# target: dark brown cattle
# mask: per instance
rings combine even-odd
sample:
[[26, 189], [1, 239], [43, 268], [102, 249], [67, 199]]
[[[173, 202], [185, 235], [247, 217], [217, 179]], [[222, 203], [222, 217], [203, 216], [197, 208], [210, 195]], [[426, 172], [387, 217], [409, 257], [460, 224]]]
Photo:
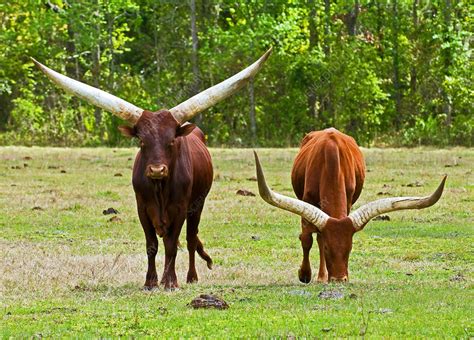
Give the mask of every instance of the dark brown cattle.
[[392, 211], [406, 209], [419, 209], [428, 207], [436, 203], [442, 194], [446, 177], [444, 177], [438, 188], [430, 197], [401, 197], [381, 199], [364, 205], [350, 214], [351, 208], [360, 195], [365, 177], [365, 167], [363, 157], [354, 139], [333, 128], [324, 130], [310, 133], [303, 139], [300, 151], [296, 157], [292, 172], [292, 183], [297, 199], [284, 196], [270, 190], [267, 186], [257, 154], [255, 153], [258, 183], [260, 194], [265, 201], [277, 207], [296, 213], [302, 217], [302, 232], [300, 236], [303, 250], [303, 260], [299, 272], [299, 280], [305, 283], [310, 282], [312, 277], [309, 254], [313, 242], [312, 233], [317, 233], [317, 239], [320, 255], [320, 266], [317, 280], [321, 282], [334, 281], [348, 281], [348, 263], [354, 233], [361, 230], [375, 216]]
[[165, 264], [161, 282], [167, 288], [177, 288], [178, 284], [175, 269], [175, 263], [178, 240], [184, 221], [187, 221], [186, 237], [189, 254], [189, 267], [187, 277], [188, 284], [198, 280], [195, 264], [195, 250], [207, 263], [208, 268], [212, 270], [212, 258], [205, 252], [202, 244], [198, 237], [198, 226], [205, 199], [211, 187], [213, 176], [213, 170], [210, 155], [205, 145], [205, 139], [202, 131], [193, 124], [185, 124], [180, 126], [169, 111], [150, 112], [145, 110], [133, 127], [120, 127], [124, 135], [131, 137], [137, 137], [140, 141], [140, 150], [136, 156], [133, 172], [133, 185], [136, 197], [139, 218], [145, 232], [148, 261], [148, 269], [146, 277], [145, 287], [150, 288], [157, 286], [158, 279], [155, 263], [158, 246], [157, 235], [163, 238], [165, 250]]
[[133, 185], [136, 196], [139, 218], [145, 233], [148, 259], [148, 269], [144, 288], [150, 289], [159, 285], [155, 262], [158, 246], [157, 235], [163, 238], [165, 250], [165, 263], [161, 283], [168, 289], [175, 289], [178, 285], [175, 268], [178, 241], [183, 223], [187, 219], [187, 247], [189, 251], [189, 268], [186, 282], [194, 282], [198, 280], [195, 265], [195, 250], [206, 261], [208, 267], [212, 268], [212, 260], [204, 250], [202, 244], [197, 235], [199, 222], [205, 199], [211, 187], [213, 176], [211, 158], [206, 147], [203, 133], [193, 124], [185, 123], [197, 114], [229, 96], [246, 84], [261, 68], [271, 52], [271, 48], [256, 62], [242, 71], [222, 82], [200, 93], [171, 109], [152, 112], [140, 108], [108, 93], [79, 82], [62, 75], [33, 60], [36, 65], [54, 82], [63, 89], [130, 122], [133, 126], [119, 127], [123, 134], [129, 137], [137, 137], [140, 141], [140, 150], [136, 157], [133, 172]]

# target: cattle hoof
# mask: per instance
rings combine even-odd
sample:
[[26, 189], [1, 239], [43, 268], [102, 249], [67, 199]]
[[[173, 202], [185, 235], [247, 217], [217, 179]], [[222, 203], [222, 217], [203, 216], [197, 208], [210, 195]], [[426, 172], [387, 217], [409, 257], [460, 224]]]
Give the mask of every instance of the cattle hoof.
[[165, 279], [167, 280], [162, 280], [161, 282], [164, 286], [165, 291], [171, 291], [178, 290], [179, 286], [176, 279]]
[[158, 288], [158, 281], [156, 275], [152, 276], [150, 277], [152, 278], [147, 278], [144, 285], [143, 289], [147, 291], [151, 291], [157, 288]]
[[207, 266], [209, 270], [212, 270], [213, 264], [212, 260], [208, 260], [210, 261], [207, 261]]
[[187, 275], [187, 283], [193, 283], [198, 282], [198, 278], [196, 273], [191, 273]]
[[323, 284], [327, 284], [328, 282], [328, 281], [327, 277], [323, 278], [318, 277], [317, 279], [317, 283]]
[[144, 291], [153, 291], [158, 290], [158, 286], [156, 285], [144, 285], [143, 288]]
[[298, 275], [300, 282], [307, 284], [311, 282], [311, 271], [308, 272], [300, 270], [298, 271]]

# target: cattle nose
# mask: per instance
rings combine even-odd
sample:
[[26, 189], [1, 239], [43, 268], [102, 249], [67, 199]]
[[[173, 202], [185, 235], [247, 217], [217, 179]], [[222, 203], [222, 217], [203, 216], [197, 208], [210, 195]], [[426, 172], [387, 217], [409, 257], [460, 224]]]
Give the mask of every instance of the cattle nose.
[[166, 178], [168, 175], [168, 167], [165, 165], [149, 165], [147, 168], [146, 172], [146, 176], [153, 179], [159, 179]]
[[347, 282], [348, 280], [348, 279], [347, 275], [345, 275], [341, 277], [330, 277], [329, 281], [336, 282]]

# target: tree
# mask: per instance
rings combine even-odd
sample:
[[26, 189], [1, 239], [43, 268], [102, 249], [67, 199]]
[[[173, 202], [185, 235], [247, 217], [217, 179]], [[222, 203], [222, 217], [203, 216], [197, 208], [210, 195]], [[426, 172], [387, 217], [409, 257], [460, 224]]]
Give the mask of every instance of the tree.
[[0, 143], [75, 145], [113, 145], [131, 143], [121, 138], [116, 128], [120, 120], [58, 90], [36, 70], [27, 56], [32, 56], [57, 70], [83, 82], [99, 87], [146, 109], [155, 110], [172, 107], [203, 89], [213, 85], [251, 63], [269, 47], [274, 46], [273, 55], [255, 80], [246, 89], [202, 113], [203, 120], [199, 122], [211, 145], [268, 146], [297, 145], [306, 132], [332, 126], [351, 134], [363, 145], [377, 142], [412, 145], [422, 143], [441, 145], [455, 144], [472, 145], [474, 141], [474, 116], [472, 112], [472, 12], [465, 1], [414, 1], [309, 0], [241, 1], [191, 0], [185, 2], [133, 0], [53, 0], [42, 3], [15, 0], [0, 4]]

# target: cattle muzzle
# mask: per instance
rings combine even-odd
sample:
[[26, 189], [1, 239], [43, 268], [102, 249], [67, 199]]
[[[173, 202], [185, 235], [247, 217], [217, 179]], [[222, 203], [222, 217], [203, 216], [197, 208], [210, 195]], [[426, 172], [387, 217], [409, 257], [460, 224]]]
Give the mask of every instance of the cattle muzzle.
[[167, 177], [169, 172], [167, 166], [163, 164], [159, 165], [148, 165], [146, 169], [146, 176], [151, 179], [163, 179]]

